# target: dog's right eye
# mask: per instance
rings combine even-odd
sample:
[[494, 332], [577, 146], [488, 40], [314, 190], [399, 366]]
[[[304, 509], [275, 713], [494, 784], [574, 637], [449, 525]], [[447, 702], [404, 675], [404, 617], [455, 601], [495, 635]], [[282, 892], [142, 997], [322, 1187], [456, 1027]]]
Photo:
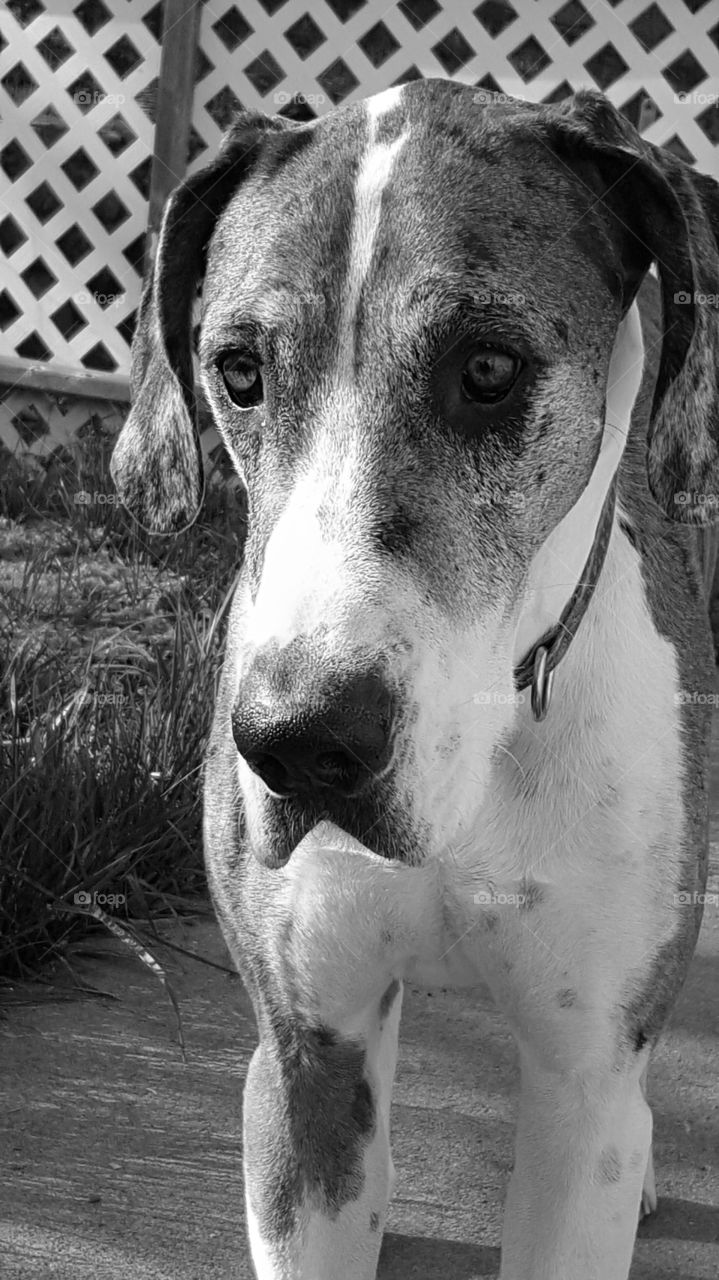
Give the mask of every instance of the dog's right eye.
[[242, 352], [231, 352], [223, 357], [220, 363], [220, 368], [225, 385], [232, 400], [241, 408], [251, 408], [263, 399], [263, 386], [259, 363], [250, 356]]

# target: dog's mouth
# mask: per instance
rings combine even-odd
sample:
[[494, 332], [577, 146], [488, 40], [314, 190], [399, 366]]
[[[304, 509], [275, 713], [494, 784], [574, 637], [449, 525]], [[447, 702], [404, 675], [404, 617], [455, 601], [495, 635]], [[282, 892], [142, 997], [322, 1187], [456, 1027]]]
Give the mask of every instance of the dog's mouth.
[[322, 839], [327, 833], [331, 847], [369, 852], [385, 859], [415, 864], [420, 860], [419, 840], [408, 815], [397, 802], [396, 798], [387, 783], [380, 783], [369, 792], [355, 797], [277, 798], [267, 794], [263, 800], [261, 830], [249, 839], [253, 854], [264, 865], [275, 869], [286, 865], [299, 845], [310, 835], [320, 830]]
[[340, 855], [350, 854], [373, 858], [381, 857], [384, 861], [384, 855], [379, 855], [366, 844], [362, 843], [345, 830], [337, 826], [333, 821], [323, 820], [315, 826], [293, 851], [293, 856], [297, 854], [302, 850], [319, 848], [333, 851]]

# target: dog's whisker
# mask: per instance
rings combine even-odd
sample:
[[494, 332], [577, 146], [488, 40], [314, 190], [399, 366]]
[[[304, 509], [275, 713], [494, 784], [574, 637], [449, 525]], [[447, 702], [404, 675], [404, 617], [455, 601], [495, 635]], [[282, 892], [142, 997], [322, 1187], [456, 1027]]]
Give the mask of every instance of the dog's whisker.
[[524, 782], [527, 783], [527, 774], [521, 763], [517, 758], [516, 755], [501, 743], [497, 743], [495, 746], [495, 750], [505, 754], [515, 765], [521, 774]]

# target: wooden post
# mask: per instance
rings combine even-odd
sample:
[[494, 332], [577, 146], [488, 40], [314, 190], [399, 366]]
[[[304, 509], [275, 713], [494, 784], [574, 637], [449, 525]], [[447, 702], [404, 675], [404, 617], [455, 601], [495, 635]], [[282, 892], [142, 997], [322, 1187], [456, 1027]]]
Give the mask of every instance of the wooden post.
[[153, 162], [151, 173], [148, 224], [148, 237], [144, 258], [144, 275], [148, 272], [153, 260], [164, 205], [171, 191], [185, 175], [192, 114], [196, 56], [202, 0], [164, 0], [164, 16], [161, 61], [158, 89]]

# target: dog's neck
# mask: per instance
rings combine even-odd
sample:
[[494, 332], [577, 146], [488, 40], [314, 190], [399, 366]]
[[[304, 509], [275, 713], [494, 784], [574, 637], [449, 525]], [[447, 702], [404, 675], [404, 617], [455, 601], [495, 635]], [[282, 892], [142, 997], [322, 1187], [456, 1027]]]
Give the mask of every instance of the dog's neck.
[[[628, 437], [632, 413], [641, 385], [644, 366], [644, 350], [638, 309], [636, 301], [618, 327], [607, 379], [605, 422], [600, 452], [589, 482], [573, 507], [552, 532], [538, 552], [530, 569], [525, 598], [527, 602], [519, 620], [514, 643], [515, 684], [518, 691], [532, 685], [532, 707], [536, 719], [542, 719], [548, 710], [552, 673], [566, 652], [580, 626], [600, 576], [614, 521], [617, 475]], [[567, 582], [576, 584], [568, 589]]]

